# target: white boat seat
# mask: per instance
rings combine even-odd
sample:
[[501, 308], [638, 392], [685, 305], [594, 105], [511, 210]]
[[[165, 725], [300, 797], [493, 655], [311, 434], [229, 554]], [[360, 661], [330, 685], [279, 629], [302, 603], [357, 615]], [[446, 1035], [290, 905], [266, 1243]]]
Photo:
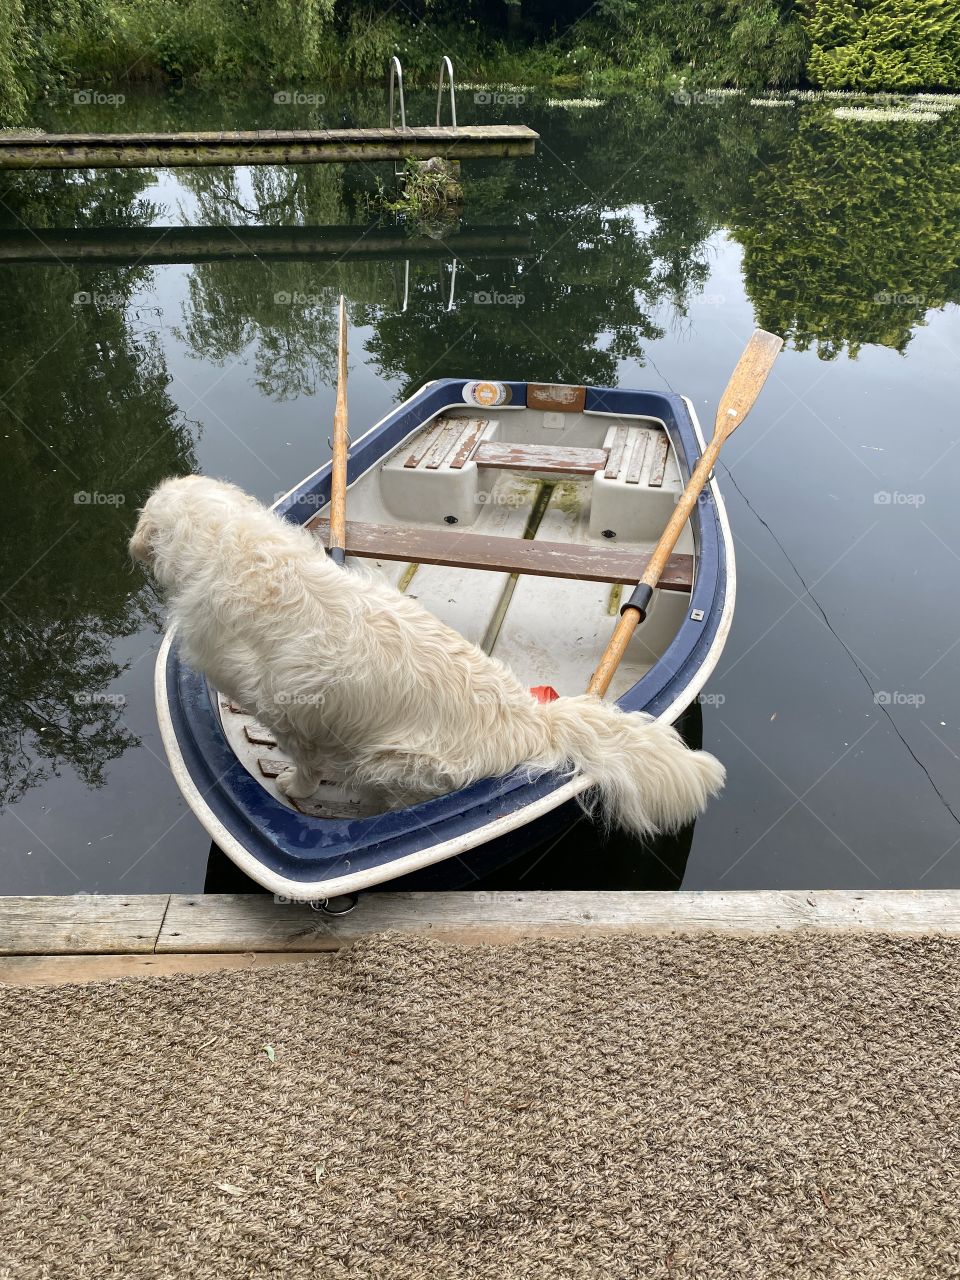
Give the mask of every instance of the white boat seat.
[[[381, 525], [346, 521], [346, 555], [381, 560], [469, 568], [490, 571], [608, 583], [634, 584], [642, 576], [650, 559], [649, 553], [610, 547], [435, 530], [397, 525]], [[659, 584], [664, 591], [690, 592], [693, 580], [693, 556], [675, 553], [669, 560]], [[307, 524], [326, 546], [329, 540], [329, 520], [317, 516]]]

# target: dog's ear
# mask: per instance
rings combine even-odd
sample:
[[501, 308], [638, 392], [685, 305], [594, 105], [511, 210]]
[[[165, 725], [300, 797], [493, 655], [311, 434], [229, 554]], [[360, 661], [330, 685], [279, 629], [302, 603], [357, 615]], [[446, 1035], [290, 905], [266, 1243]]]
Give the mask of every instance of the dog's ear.
[[129, 553], [134, 560], [145, 565], [149, 568], [153, 566], [154, 550], [153, 539], [156, 533], [156, 526], [145, 508], [140, 511], [138, 522], [128, 545]]

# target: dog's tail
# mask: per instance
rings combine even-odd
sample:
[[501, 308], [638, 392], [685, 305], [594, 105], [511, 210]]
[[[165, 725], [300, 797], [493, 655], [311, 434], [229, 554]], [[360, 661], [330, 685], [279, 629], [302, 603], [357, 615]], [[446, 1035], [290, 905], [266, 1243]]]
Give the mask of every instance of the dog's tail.
[[641, 836], [678, 829], [695, 818], [723, 785], [725, 772], [720, 762], [707, 752], [689, 750], [673, 727], [636, 713], [626, 713], [589, 695], [562, 698], [539, 707], [547, 722], [550, 743], [559, 760], [568, 761], [584, 772], [595, 784], [582, 801], [589, 812], [599, 806], [601, 818]]

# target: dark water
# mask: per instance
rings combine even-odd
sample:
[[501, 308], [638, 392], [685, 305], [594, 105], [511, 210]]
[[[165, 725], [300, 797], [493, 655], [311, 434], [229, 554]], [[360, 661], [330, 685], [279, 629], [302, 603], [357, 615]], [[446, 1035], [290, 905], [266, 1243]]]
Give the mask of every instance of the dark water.
[[[936, 124], [861, 125], [832, 118], [829, 104], [773, 108], [621, 97], [591, 109], [565, 110], [530, 92], [520, 104], [479, 104], [461, 92], [460, 119], [527, 121], [543, 134], [536, 159], [465, 163], [461, 234], [485, 229], [456, 260], [440, 243], [432, 257], [388, 249], [375, 261], [342, 250], [371, 219], [371, 198], [392, 179], [392, 165], [0, 175], [0, 409], [3, 415], [0, 733], [0, 890], [10, 893], [193, 891], [202, 885], [209, 844], [175, 789], [163, 759], [153, 711], [152, 672], [162, 614], [157, 597], [125, 556], [136, 504], [161, 477], [199, 467], [271, 499], [324, 460], [333, 413], [334, 299], [343, 289], [352, 310], [351, 426], [355, 435], [428, 378], [459, 375], [667, 388], [690, 394], [709, 430], [714, 402], [754, 324], [783, 333], [788, 344], [753, 416], [726, 447], [721, 477], [738, 548], [738, 602], [733, 634], [702, 706], [702, 738], [729, 766], [727, 791], [683, 839], [647, 850], [620, 840], [603, 846], [586, 823], [500, 880], [532, 887], [935, 887], [960, 885], [958, 422], [960, 327], [960, 111]], [[35, 123], [87, 130], [383, 123], [384, 96], [377, 92], [317, 108], [201, 97], [132, 98], [121, 105], [49, 107]], [[251, 252], [243, 227], [327, 226], [325, 257]], [[154, 265], [149, 236], [132, 247], [116, 233], [149, 227], [209, 227], [184, 253], [214, 260]], [[75, 244], [52, 229], [81, 230], [105, 258], [78, 260]], [[432, 118], [427, 99], [410, 102], [411, 120]], [[507, 229], [511, 251], [491, 251]], [[47, 262], [10, 262], [33, 251]]]

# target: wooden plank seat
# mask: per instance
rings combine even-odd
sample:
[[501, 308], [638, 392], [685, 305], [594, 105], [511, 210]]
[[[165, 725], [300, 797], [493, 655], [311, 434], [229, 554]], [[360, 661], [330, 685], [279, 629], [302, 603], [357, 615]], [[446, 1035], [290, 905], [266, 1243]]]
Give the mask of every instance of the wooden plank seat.
[[482, 418], [440, 418], [427, 430], [417, 437], [403, 463], [405, 469], [437, 470], [444, 466], [457, 471], [470, 459], [480, 468], [557, 473], [588, 476], [607, 467], [609, 453], [608, 449], [549, 445], [531, 445], [481, 439], [491, 420]]
[[473, 450], [472, 461], [480, 468], [491, 468], [520, 471], [547, 472], [580, 475], [591, 475], [606, 468], [610, 451], [603, 448], [588, 448], [557, 445], [529, 445], [497, 441], [483, 441]]
[[[650, 558], [648, 553], [599, 546], [546, 541], [347, 521], [346, 528], [346, 554], [364, 558], [465, 568], [606, 583], [634, 584], [642, 577]], [[659, 584], [662, 590], [690, 592], [693, 579], [693, 557], [688, 554], [671, 555]], [[317, 516], [307, 524], [326, 546], [329, 540], [329, 521]]]
[[631, 485], [639, 485], [646, 461], [650, 458], [650, 466], [646, 482], [647, 488], [662, 488], [670, 449], [669, 438], [663, 429], [654, 427], [618, 425], [615, 429], [604, 473], [605, 479], [621, 479]]
[[415, 469], [422, 466], [429, 470], [438, 470], [444, 463], [454, 470], [460, 470], [471, 455], [483, 432], [489, 424], [489, 418], [449, 418], [441, 417], [427, 430], [417, 437], [409, 454], [403, 464], [405, 469]]

